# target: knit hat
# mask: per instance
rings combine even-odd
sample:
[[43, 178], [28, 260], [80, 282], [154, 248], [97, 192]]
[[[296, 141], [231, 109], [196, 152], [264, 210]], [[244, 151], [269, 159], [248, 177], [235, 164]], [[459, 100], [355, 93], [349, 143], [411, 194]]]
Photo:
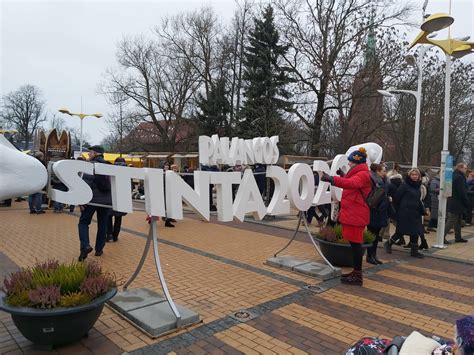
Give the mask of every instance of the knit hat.
[[366, 163], [367, 156], [367, 152], [365, 148], [361, 147], [357, 150], [356, 150], [349, 154], [348, 160], [356, 164], [359, 164]]
[[90, 151], [94, 151], [100, 154], [104, 154], [104, 148], [102, 146], [98, 145], [93, 145], [95, 146], [91, 146], [87, 149]]

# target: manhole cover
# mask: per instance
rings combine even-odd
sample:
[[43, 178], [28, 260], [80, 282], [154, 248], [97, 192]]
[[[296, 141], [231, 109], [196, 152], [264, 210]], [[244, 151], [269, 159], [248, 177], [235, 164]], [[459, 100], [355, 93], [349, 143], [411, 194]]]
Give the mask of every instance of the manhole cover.
[[235, 317], [240, 319], [249, 318], [250, 316], [249, 312], [245, 311], [241, 311], [234, 313], [234, 315]]
[[317, 293], [321, 293], [327, 291], [327, 288], [325, 287], [320, 286], [316, 285], [307, 285], [303, 287], [312, 292]]
[[240, 322], [246, 322], [253, 319], [257, 317], [257, 314], [254, 313], [250, 311], [244, 309], [235, 312], [230, 315], [230, 317]]

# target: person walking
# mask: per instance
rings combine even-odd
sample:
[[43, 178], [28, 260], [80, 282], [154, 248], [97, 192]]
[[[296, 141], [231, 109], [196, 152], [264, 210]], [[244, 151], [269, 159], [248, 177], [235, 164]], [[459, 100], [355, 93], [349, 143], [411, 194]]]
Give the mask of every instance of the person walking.
[[371, 246], [367, 248], [367, 254], [366, 261], [371, 264], [375, 265], [383, 263], [377, 257], [377, 250], [381, 229], [388, 226], [389, 214], [389, 209], [388, 186], [386, 180], [386, 169], [384, 165], [373, 163], [370, 167], [370, 175], [372, 182], [372, 188], [377, 187], [381, 188], [385, 191], [385, 195], [384, 195], [376, 208], [370, 208], [370, 221], [367, 228], [375, 237], [375, 238]]
[[[166, 161], [163, 165], [164, 177], [164, 186], [166, 192], [166, 171], [170, 170], [170, 164], [167, 162]], [[176, 226], [171, 223], [177, 221], [171, 218], [165, 217], [164, 219], [165, 223], [165, 227], [173, 228]], [[176, 165], [176, 169], [177, 171], [177, 167]]]
[[[84, 206], [80, 206], [81, 212], [78, 225], [80, 244], [80, 252], [79, 261], [85, 260], [90, 252], [93, 250], [89, 243], [89, 226], [95, 212], [97, 217], [97, 230], [95, 248], [95, 256], [102, 256], [106, 240], [108, 216], [109, 208], [88, 204]], [[93, 197], [90, 203], [106, 205], [111, 205], [111, 189], [109, 177], [104, 175], [94, 175], [84, 174], [83, 179], [91, 188], [93, 193]], [[104, 152], [103, 146], [97, 145], [89, 147], [89, 162], [107, 164], [103, 156]]]
[[[45, 212], [42, 208], [43, 195], [42, 191], [38, 191], [38, 192], [32, 194], [28, 196], [28, 202], [29, 206], [30, 214], [44, 214]], [[39, 151], [34, 154], [34, 157], [38, 160], [46, 167], [46, 165], [44, 161], [44, 154], [40, 151]]]
[[362, 251], [363, 235], [364, 231], [370, 220], [370, 212], [366, 200], [372, 185], [367, 164], [366, 165], [367, 153], [363, 146], [357, 150], [351, 152], [348, 158], [350, 169], [344, 177], [335, 176], [333, 177], [325, 173], [321, 177], [321, 181], [329, 181], [332, 185], [343, 188], [339, 217], [339, 221], [342, 225], [343, 234], [343, 238], [350, 242], [353, 260], [354, 268], [352, 272], [341, 276], [341, 283], [347, 284], [363, 286], [362, 268], [363, 250]]
[[435, 231], [435, 228], [437, 228], [438, 208], [439, 202], [439, 198], [438, 198], [440, 190], [440, 178], [438, 173], [432, 176], [429, 186], [430, 190], [429, 192], [431, 196], [431, 211], [430, 220], [428, 226], [427, 231]]
[[467, 209], [466, 214], [466, 226], [471, 226], [472, 224], [472, 217], [474, 202], [474, 172], [470, 172], [467, 179], [467, 195], [470, 205]]
[[[390, 202], [389, 211], [389, 215], [396, 228], [396, 214], [394, 200], [396, 193], [402, 184], [402, 175], [398, 174], [393, 175], [389, 178], [388, 189], [388, 193]], [[391, 245], [395, 244], [396, 245], [403, 246], [406, 244], [403, 233], [402, 236], [396, 232], [384, 243], [384, 247], [387, 253], [391, 253]]]
[[455, 242], [460, 243], [468, 242], [461, 235], [461, 227], [463, 215], [470, 206], [467, 196], [467, 190], [466, 186], [467, 184], [466, 177], [467, 165], [463, 163], [458, 163], [453, 173], [452, 192], [452, 196], [448, 204], [449, 208], [448, 222], [446, 224], [444, 235], [445, 239], [443, 243], [448, 244], [452, 243], [445, 238], [450, 229], [454, 227], [455, 237]]
[[[126, 215], [127, 213], [115, 211], [113, 209], [109, 209], [108, 217], [107, 230], [106, 242], [117, 242], [120, 231], [121, 231], [122, 217]], [[122, 157], [117, 157], [114, 162], [114, 165], [118, 166], [122, 166], [126, 167], [126, 160]], [[133, 188], [133, 182], [132, 185]]]
[[[394, 204], [396, 211], [396, 235], [410, 235], [410, 255], [414, 257], [422, 258], [425, 256], [418, 251], [418, 238], [422, 232], [422, 217], [424, 214], [424, 208], [421, 201], [421, 193], [420, 189], [421, 183], [421, 176], [420, 172], [416, 167], [409, 170], [404, 182], [397, 191], [394, 197]], [[395, 243], [390, 238], [387, 243], [384, 245], [388, 252], [391, 253], [391, 245]]]

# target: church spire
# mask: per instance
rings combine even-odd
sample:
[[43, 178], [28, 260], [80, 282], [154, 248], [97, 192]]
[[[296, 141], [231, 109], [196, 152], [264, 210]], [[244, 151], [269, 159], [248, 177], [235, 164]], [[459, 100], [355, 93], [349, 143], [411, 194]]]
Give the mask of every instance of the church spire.
[[367, 37], [365, 55], [365, 59], [364, 61], [366, 66], [375, 62], [376, 56], [376, 46], [375, 27], [374, 23], [375, 19], [375, 4], [374, 4], [371, 11], [369, 29]]

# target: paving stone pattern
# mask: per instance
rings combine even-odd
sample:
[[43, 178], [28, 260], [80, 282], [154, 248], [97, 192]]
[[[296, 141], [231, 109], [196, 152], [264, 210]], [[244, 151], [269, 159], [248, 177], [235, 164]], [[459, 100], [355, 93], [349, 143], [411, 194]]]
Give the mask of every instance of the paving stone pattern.
[[[53, 353], [70, 354], [124, 354], [341, 354], [361, 336], [379, 336], [387, 338], [417, 330], [424, 334], [453, 338], [453, 322], [463, 315], [474, 313], [474, 281], [470, 261], [474, 260], [474, 238], [469, 243], [452, 245], [446, 250], [430, 250], [431, 257], [421, 260], [410, 258], [406, 252], [398, 248], [389, 256], [379, 249], [379, 256], [386, 264], [375, 267], [364, 263], [365, 276], [364, 287], [341, 285], [338, 279], [322, 281], [263, 263], [284, 246], [293, 235], [291, 228], [296, 225], [296, 217], [270, 220], [263, 223], [233, 223], [203, 222], [186, 212], [186, 219], [177, 222], [175, 228], [163, 228], [163, 222], [159, 222], [160, 254], [167, 283], [174, 300], [199, 314], [203, 323], [154, 339], [131, 325], [107, 306], [88, 337], [76, 344], [56, 349]], [[0, 277], [4, 276], [20, 267], [31, 265], [35, 262], [51, 256], [65, 262], [78, 257], [77, 214], [54, 214], [50, 211], [43, 215], [29, 215], [26, 203], [15, 203], [12, 209], [0, 208]], [[143, 212], [125, 216], [119, 242], [107, 244], [103, 257], [89, 257], [101, 261], [105, 269], [115, 274], [121, 285], [133, 274], [144, 248], [148, 227]], [[44, 353], [21, 336], [8, 315], [0, 312], [0, 354]], [[290, 255], [314, 262], [322, 262], [305, 234], [300, 233], [282, 255]], [[151, 252], [142, 271], [130, 288], [146, 287], [161, 294], [161, 290]], [[232, 315], [239, 310], [247, 310], [252, 317], [240, 320]], [[95, 238], [96, 224], [91, 224], [91, 245]], [[469, 239], [474, 229], [462, 230]], [[455, 259], [460, 262], [442, 260], [432, 256]]]

